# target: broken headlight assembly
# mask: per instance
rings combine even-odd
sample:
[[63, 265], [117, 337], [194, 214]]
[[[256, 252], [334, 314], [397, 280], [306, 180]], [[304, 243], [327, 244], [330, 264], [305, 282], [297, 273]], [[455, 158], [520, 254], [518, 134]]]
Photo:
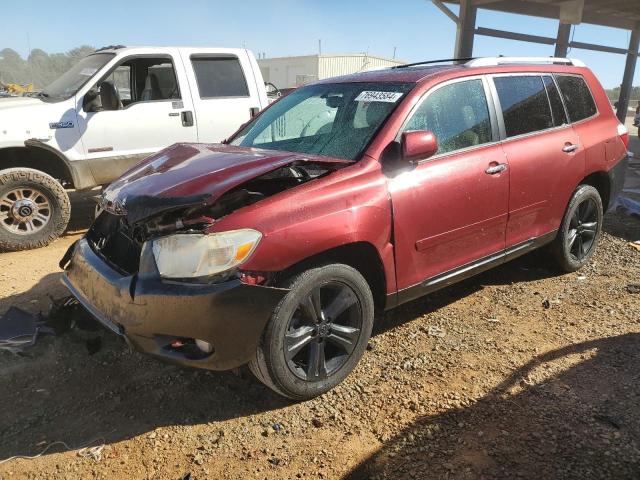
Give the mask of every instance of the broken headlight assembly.
[[153, 240], [152, 249], [160, 276], [169, 279], [189, 279], [210, 277], [225, 272], [238, 266], [248, 259], [257, 246], [262, 236], [261, 232], [251, 229], [243, 229], [224, 232], [207, 234], [199, 233], [178, 233]]

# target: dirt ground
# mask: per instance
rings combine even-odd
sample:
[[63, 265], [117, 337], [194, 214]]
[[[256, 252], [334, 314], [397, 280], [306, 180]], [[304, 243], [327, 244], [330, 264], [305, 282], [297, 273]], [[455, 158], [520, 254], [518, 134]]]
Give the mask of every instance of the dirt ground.
[[[95, 478], [180, 479], [190, 472], [193, 479], [400, 478], [607, 478], [640, 478], [640, 291], [640, 251], [631, 242], [640, 240], [640, 219], [616, 214], [607, 216], [605, 233], [592, 262], [578, 273], [559, 275], [540, 251], [387, 313], [378, 323], [363, 360], [352, 375], [334, 391], [311, 401], [296, 404], [283, 400], [253, 380], [246, 371], [220, 373], [191, 370], [159, 363], [132, 351], [110, 332], [74, 330], [59, 336], [44, 336], [20, 355], [0, 351], [0, 462], [16, 455], [35, 455], [53, 442], [63, 440], [36, 459], [14, 459], [0, 464], [0, 478]], [[51, 299], [65, 296], [57, 264], [64, 252], [91, 220], [91, 205], [86, 194], [74, 199], [73, 232], [46, 248], [36, 251], [0, 254], [0, 313], [15, 305], [31, 312], [48, 312]], [[79, 448], [88, 445], [104, 445], [99, 459], [88, 457]]]

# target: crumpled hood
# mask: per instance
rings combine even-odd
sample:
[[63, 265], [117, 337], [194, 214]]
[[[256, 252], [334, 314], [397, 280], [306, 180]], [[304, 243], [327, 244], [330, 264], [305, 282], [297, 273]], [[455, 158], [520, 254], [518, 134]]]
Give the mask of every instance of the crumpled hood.
[[133, 223], [161, 212], [181, 207], [212, 204], [224, 193], [250, 180], [287, 165], [295, 163], [338, 164], [352, 163], [352, 161], [320, 156], [288, 152], [231, 146], [222, 144], [200, 144], [180, 143], [167, 148], [149, 157], [128, 171], [103, 192], [103, 207], [115, 212], [125, 214], [129, 221]]

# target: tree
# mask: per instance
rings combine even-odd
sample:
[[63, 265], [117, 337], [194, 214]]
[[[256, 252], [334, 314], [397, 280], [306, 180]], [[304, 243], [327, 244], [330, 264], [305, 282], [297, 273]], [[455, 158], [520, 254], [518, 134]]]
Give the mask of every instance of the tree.
[[30, 53], [29, 57], [25, 60], [14, 50], [7, 48], [0, 51], [0, 81], [6, 83], [15, 83], [24, 84], [33, 83], [36, 89], [42, 89], [65, 72], [81, 59], [96, 51], [92, 46], [83, 45], [64, 53], [47, 54], [43, 49], [33, 49]]

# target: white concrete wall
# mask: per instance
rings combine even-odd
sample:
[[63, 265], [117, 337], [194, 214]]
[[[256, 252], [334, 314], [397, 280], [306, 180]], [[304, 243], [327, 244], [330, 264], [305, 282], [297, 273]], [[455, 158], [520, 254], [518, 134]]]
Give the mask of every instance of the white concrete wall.
[[271, 82], [279, 88], [291, 88], [322, 79], [364, 71], [373, 68], [388, 67], [405, 63], [404, 62], [363, 54], [347, 54], [343, 55], [316, 55], [257, 59], [265, 82]]
[[404, 62], [363, 54], [347, 54], [345, 55], [324, 55], [319, 57], [319, 78], [322, 79], [364, 71], [374, 68], [387, 67], [403, 64]]
[[286, 57], [277, 58], [257, 59], [260, 68], [265, 82], [270, 82], [279, 88], [292, 88], [318, 79], [318, 55], [310, 56]]

